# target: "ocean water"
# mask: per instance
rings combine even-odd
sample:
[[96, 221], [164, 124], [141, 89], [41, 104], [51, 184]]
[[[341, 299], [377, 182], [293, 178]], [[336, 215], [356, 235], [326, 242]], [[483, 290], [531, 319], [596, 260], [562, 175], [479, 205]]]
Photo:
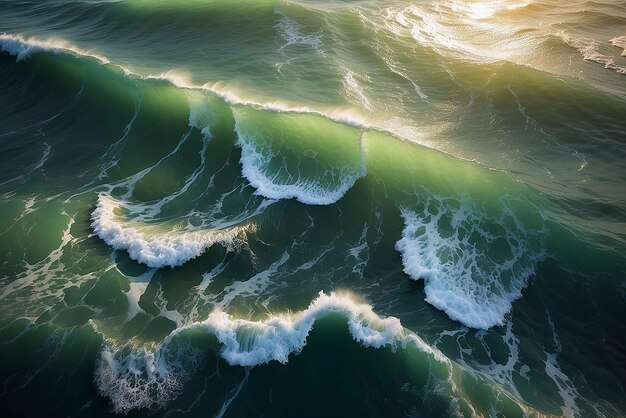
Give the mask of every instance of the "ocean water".
[[415, 1], [207, 0], [0, 0], [0, 408], [2, 416], [426, 417], [441, 416], [618, 417], [626, 415], [626, 6], [623, 1], [504, 0], [500, 1], [424, 0]]

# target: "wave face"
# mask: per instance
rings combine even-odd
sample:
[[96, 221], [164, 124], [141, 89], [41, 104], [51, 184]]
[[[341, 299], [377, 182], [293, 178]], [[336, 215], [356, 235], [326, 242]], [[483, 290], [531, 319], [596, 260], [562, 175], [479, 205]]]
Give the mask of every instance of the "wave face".
[[360, 143], [360, 133], [356, 130], [347, 128], [310, 116], [268, 115], [248, 117], [239, 111], [236, 118], [237, 145], [242, 149], [241, 161], [242, 173], [259, 194], [271, 199], [288, 199], [293, 198], [305, 204], [316, 205], [329, 205], [341, 199], [357, 180], [366, 174]]
[[625, 143], [626, 115], [624, 5], [618, 1], [558, 3], [546, 0], [487, 2], [449, 0], [365, 2], [142, 0], [39, 3], [5, 0], [0, 10], [0, 406], [7, 416], [146, 415], [399, 417], [403, 416], [527, 416], [608, 417], [625, 415], [626, 257]]

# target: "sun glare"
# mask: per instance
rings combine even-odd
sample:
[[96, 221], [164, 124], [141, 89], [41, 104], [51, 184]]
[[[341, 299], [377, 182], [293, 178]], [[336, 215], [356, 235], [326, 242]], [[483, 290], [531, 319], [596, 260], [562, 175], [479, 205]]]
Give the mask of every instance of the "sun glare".
[[472, 19], [476, 20], [485, 19], [491, 17], [495, 13], [495, 9], [491, 6], [487, 4], [478, 3], [476, 4], [469, 5], [468, 10], [468, 16]]

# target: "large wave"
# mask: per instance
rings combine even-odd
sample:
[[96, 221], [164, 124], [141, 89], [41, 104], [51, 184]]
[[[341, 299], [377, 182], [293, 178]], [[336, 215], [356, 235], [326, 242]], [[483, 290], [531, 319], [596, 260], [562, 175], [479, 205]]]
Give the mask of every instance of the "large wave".
[[449, 361], [442, 353], [426, 344], [419, 336], [405, 329], [396, 317], [379, 317], [369, 305], [357, 302], [347, 294], [320, 292], [318, 296], [305, 310], [287, 315], [274, 315], [264, 320], [256, 321], [236, 319], [221, 311], [213, 311], [205, 321], [192, 323], [176, 329], [154, 349], [134, 349], [127, 346], [121, 347], [105, 346], [100, 355], [95, 374], [100, 393], [110, 398], [115, 412], [119, 413], [146, 407], [160, 406], [177, 396], [197, 365], [198, 352], [187, 345], [180, 346], [177, 336], [200, 330], [215, 336], [221, 345], [220, 356], [233, 366], [257, 366], [273, 361], [287, 363], [290, 356], [299, 353], [305, 346], [309, 335], [316, 321], [332, 313], [340, 314], [345, 319], [352, 338], [363, 346], [376, 348], [389, 347], [393, 349], [404, 348], [411, 344], [437, 362], [448, 365]]

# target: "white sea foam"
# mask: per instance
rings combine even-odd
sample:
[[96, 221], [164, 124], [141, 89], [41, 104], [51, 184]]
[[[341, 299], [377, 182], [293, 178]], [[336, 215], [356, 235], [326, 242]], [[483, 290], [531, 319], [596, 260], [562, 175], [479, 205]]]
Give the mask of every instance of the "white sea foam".
[[[577, 49], [585, 61], [589, 61], [598, 63], [602, 65], [607, 69], [611, 69], [619, 74], [626, 74], [626, 68], [616, 64], [614, 58], [605, 55], [600, 52], [600, 47], [601, 43], [596, 39], [583, 37], [576, 37], [571, 35], [566, 32], [560, 32], [556, 34], [564, 43], [573, 48]], [[624, 44], [626, 37], [613, 38], [611, 41], [613, 45], [626, 48]]]
[[42, 51], [49, 51], [54, 53], [65, 52], [81, 56], [90, 57], [104, 64], [109, 63], [107, 58], [79, 48], [61, 39], [52, 39], [42, 40], [35, 38], [26, 38], [20, 35], [13, 35], [4, 33], [0, 35], [0, 50], [15, 56], [18, 61], [25, 59], [35, 53]]
[[319, 296], [303, 311], [290, 315], [277, 315], [263, 321], [253, 321], [231, 318], [226, 312], [214, 311], [206, 320], [175, 331], [176, 334], [188, 328], [203, 328], [216, 336], [222, 345], [221, 356], [233, 365], [254, 366], [274, 361], [287, 363], [289, 355], [300, 352], [305, 346], [307, 337], [313, 327], [315, 321], [330, 313], [340, 313], [346, 317], [349, 331], [355, 340], [367, 347], [380, 348], [384, 346], [395, 348], [414, 342], [419, 349], [435, 356], [438, 361], [446, 361], [442, 353], [436, 352], [418, 337], [404, 329], [398, 319], [394, 317], [383, 318], [375, 314], [370, 305], [355, 302], [349, 295], [333, 293], [328, 295], [320, 292]]
[[[342, 198], [358, 179], [366, 175], [366, 170], [361, 149], [361, 163], [358, 167], [348, 166], [335, 168], [330, 172], [320, 173], [320, 178], [306, 178], [290, 175], [287, 179], [279, 177], [280, 173], [271, 173], [268, 166], [274, 156], [271, 151], [259, 144], [255, 137], [244, 132], [238, 121], [235, 128], [238, 136], [237, 145], [242, 149], [241, 162], [243, 175], [257, 191], [261, 195], [271, 199], [289, 199], [293, 198], [305, 204], [316, 205], [327, 205], [335, 203]], [[332, 185], [323, 184], [325, 180], [332, 180]]]
[[623, 49], [622, 53], [621, 54], [622, 56], [626, 56], [626, 36], [619, 36], [621, 37], [616, 37], [611, 39], [610, 41], [613, 46]]
[[176, 397], [182, 390], [185, 383], [197, 365], [201, 357], [196, 350], [177, 347], [176, 352], [170, 351], [168, 347], [161, 346], [156, 350], [109, 346], [105, 345], [97, 359], [94, 379], [100, 393], [110, 398], [115, 413], [127, 413], [131, 410], [136, 409], [160, 407]]
[[[191, 89], [198, 88], [198, 86], [193, 84], [191, 75], [188, 73], [181, 70], [170, 70], [165, 72], [157, 74], [153, 74], [145, 76], [140, 76], [140, 78], [147, 80], [162, 80], [168, 82], [174, 86], [185, 89]], [[128, 70], [125, 70], [126, 73], [131, 76], [136, 75]]]
[[467, 198], [460, 201], [448, 201], [442, 198], [432, 198], [424, 203], [423, 210], [417, 212], [408, 208], [401, 209], [405, 224], [401, 239], [397, 242], [396, 247], [402, 254], [404, 270], [413, 280], [424, 279], [425, 285], [426, 301], [446, 313], [449, 317], [470, 327], [484, 329], [503, 324], [505, 315], [510, 311], [513, 301], [520, 297], [529, 277], [533, 274], [537, 263], [544, 256], [540, 246], [544, 231], [526, 231], [509, 208], [505, 206], [498, 216], [489, 215], [478, 203]]
[[218, 243], [231, 248], [245, 233], [253, 228], [252, 224], [220, 230], [164, 230], [159, 226], [139, 223], [125, 220], [115, 212], [123, 207], [122, 203], [105, 194], [99, 194], [96, 208], [92, 214], [92, 227], [95, 233], [115, 250], [126, 250], [131, 258], [150, 267], [161, 268], [167, 266], [173, 267], [178, 266], [200, 255], [211, 246]]
[[348, 329], [354, 340], [366, 347], [406, 348], [410, 343], [436, 361], [450, 365], [449, 360], [439, 351], [429, 346], [418, 336], [403, 327], [396, 317], [379, 317], [370, 305], [357, 302], [348, 294], [331, 293], [327, 294], [321, 292], [306, 309], [296, 313], [272, 316], [266, 320], [254, 321], [234, 318], [222, 311], [213, 311], [206, 320], [178, 328], [154, 349], [141, 348], [105, 346], [101, 352], [96, 366], [95, 379], [100, 393], [110, 398], [115, 412], [126, 412], [138, 408], [160, 406], [177, 396], [185, 382], [193, 372], [200, 358], [199, 353], [187, 345], [181, 343], [178, 337], [188, 331], [203, 330], [216, 336], [221, 346], [220, 354], [230, 365], [247, 366], [256, 366], [273, 361], [287, 363], [290, 355], [299, 353], [306, 345], [308, 336], [316, 321], [330, 314], [339, 314], [346, 318]]

